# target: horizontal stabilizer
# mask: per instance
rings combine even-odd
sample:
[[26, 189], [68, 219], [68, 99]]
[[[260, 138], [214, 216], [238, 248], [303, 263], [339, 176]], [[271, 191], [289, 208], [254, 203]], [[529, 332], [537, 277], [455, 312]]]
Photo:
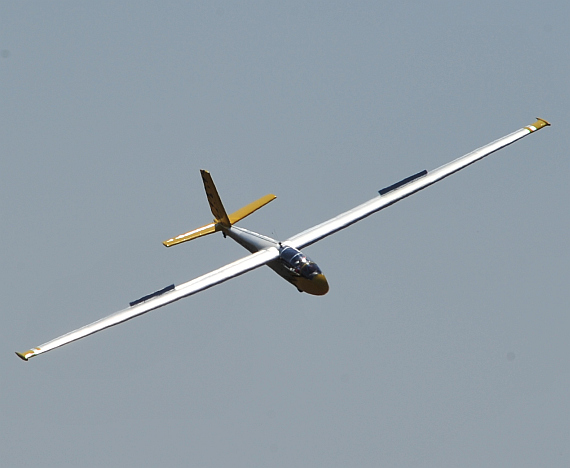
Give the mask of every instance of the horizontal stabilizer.
[[242, 219], [248, 216], [259, 209], [275, 199], [277, 197], [273, 194], [269, 194], [232, 213], [228, 216], [231, 224], [235, 224]]
[[165, 241], [162, 243], [167, 247], [168, 247], [192, 240], [205, 235], [213, 233], [217, 231], [215, 223], [213, 223], [206, 225], [188, 232], [175, 237]]

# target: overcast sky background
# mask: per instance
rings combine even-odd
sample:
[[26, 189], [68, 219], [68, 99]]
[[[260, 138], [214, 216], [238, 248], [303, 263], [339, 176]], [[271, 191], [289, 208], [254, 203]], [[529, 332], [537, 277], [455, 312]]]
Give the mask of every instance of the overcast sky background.
[[[443, 467], [525, 467], [570, 465], [569, 164], [570, 3], [563, 1], [482, 1], [476, 2], [109, 2], [0, 2], [0, 262], [0, 465], [8, 467], [221, 467]], [[246, 255], [245, 249], [218, 234], [166, 250], [160, 242], [212, 220], [198, 170], [210, 169], [229, 212], [271, 192], [279, 198], [240, 225], [282, 240], [375, 196], [378, 190], [422, 169], [431, 169], [533, 122], [538, 115], [553, 124], [430, 188], [304, 250], [323, 268], [332, 289], [324, 298], [300, 294], [267, 267], [24, 363], [14, 355], [128, 306], [128, 302], [172, 283], [179, 284]]]

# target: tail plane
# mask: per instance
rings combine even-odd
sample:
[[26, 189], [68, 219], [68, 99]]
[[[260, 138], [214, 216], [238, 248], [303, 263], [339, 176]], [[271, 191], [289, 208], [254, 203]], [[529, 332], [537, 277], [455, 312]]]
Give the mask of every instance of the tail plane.
[[206, 194], [214, 220], [213, 222], [165, 241], [162, 243], [168, 247], [192, 240], [227, 228], [261, 208], [276, 198], [274, 194], [269, 194], [251, 203], [228, 215], [224, 207], [216, 188], [210, 173], [205, 170], [200, 170], [203, 181]]

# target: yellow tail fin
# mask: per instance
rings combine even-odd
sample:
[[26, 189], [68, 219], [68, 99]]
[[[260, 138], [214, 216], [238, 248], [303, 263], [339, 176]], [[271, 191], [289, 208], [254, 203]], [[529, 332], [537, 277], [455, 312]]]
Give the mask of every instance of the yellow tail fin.
[[227, 214], [220, 198], [211, 176], [209, 172], [205, 170], [200, 170], [203, 181], [206, 194], [214, 219], [214, 224], [220, 224], [228, 228], [231, 224]]
[[185, 242], [222, 230], [223, 227], [229, 227], [256, 211], [276, 198], [274, 194], [269, 194], [251, 203], [228, 215], [226, 212], [209, 171], [201, 170], [202, 177], [206, 193], [214, 219], [214, 222], [162, 242], [167, 247]]

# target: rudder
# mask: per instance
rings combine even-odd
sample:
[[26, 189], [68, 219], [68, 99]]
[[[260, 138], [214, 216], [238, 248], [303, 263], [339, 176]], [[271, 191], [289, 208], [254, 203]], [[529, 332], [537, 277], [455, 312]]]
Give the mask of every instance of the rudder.
[[203, 181], [206, 194], [214, 218], [214, 224], [220, 224], [225, 227], [230, 227], [231, 225], [230, 221], [221, 200], [209, 171], [204, 170], [200, 170]]

